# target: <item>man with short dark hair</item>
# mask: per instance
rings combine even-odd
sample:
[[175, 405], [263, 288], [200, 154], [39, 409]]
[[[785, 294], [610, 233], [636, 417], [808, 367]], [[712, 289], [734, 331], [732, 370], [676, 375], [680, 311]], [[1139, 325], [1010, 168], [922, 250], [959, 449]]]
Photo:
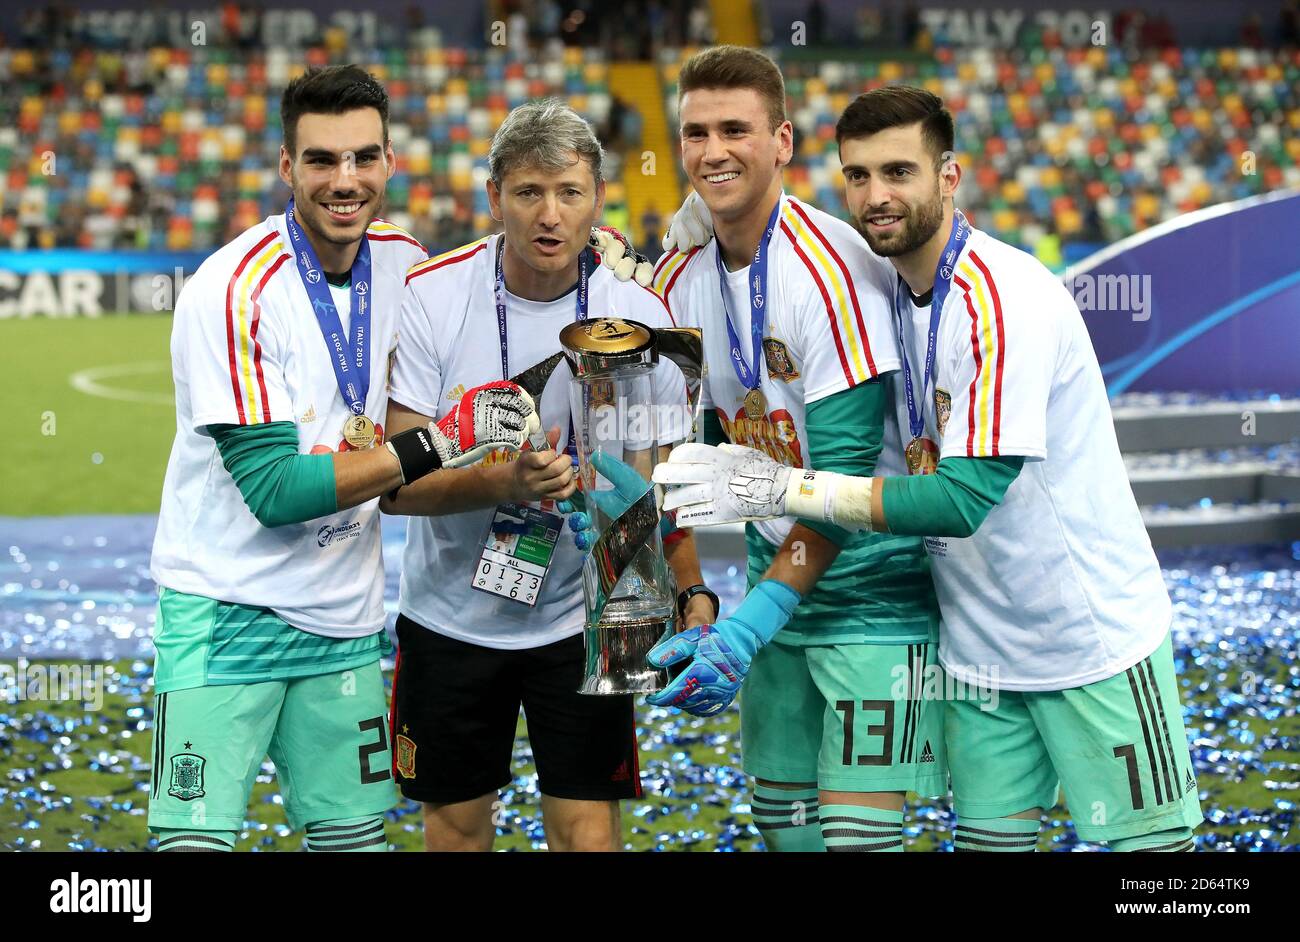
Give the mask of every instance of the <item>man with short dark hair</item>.
[[515, 385], [501, 382], [466, 391], [448, 420], [387, 436], [381, 424], [405, 271], [426, 253], [405, 231], [378, 218], [395, 159], [387, 133], [388, 97], [381, 85], [355, 65], [308, 71], [284, 90], [280, 176], [293, 192], [285, 214], [270, 217], [213, 254], [186, 283], [176, 306], [172, 342], [178, 428], [165, 479], [151, 571], [160, 588], [156, 641], [153, 764], [148, 823], [162, 851], [233, 850], [264, 754], [275, 762], [289, 824], [306, 831], [309, 851], [386, 851], [382, 813], [395, 804], [380, 657], [387, 648], [377, 497], [444, 467], [456, 468], [498, 448], [518, 449], [537, 424], [530, 399]]

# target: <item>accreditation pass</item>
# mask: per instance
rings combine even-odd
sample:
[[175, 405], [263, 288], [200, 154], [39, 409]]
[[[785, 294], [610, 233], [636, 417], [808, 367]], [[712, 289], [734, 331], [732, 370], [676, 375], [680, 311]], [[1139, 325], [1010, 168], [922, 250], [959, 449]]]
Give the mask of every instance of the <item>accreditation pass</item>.
[[503, 504], [496, 508], [472, 582], [473, 588], [530, 606], [535, 605], [553, 558], [555, 548], [560, 536], [563, 519], [558, 515], [520, 504]]

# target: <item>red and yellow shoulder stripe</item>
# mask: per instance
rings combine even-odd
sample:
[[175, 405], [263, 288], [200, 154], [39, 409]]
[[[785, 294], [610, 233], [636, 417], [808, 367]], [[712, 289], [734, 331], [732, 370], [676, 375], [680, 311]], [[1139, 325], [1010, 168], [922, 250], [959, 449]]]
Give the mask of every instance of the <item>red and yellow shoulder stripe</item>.
[[407, 285], [416, 277], [449, 265], [466, 260], [486, 249], [491, 236], [488, 236], [450, 251], [441, 254], [416, 264], [409, 269], [406, 278]]
[[654, 275], [651, 282], [651, 289], [669, 305], [669, 294], [680, 276], [702, 247], [696, 246], [684, 253], [674, 248], [662, 256], [656, 264]]
[[261, 311], [260, 296], [267, 283], [279, 268], [291, 258], [278, 231], [272, 231], [259, 240], [240, 260], [227, 284], [225, 306], [228, 359], [232, 388], [240, 423], [244, 425], [272, 422], [268, 396], [261, 363], [261, 347], [257, 339]]
[[1002, 304], [998, 289], [988, 266], [972, 248], [959, 261], [952, 281], [961, 289], [964, 305], [971, 322], [970, 338], [975, 364], [975, 375], [969, 388], [967, 457], [999, 456], [1000, 418], [1003, 371], [1005, 359], [1005, 338]]
[[846, 378], [851, 386], [866, 381], [878, 375], [855, 287], [847, 266], [834, 246], [799, 203], [788, 199], [781, 212], [780, 227], [813, 279], [824, 303], [831, 326], [840, 362]]
[[426, 251], [423, 245], [405, 230], [383, 219], [377, 218], [367, 227], [367, 238], [372, 241], [399, 241], [408, 243]]

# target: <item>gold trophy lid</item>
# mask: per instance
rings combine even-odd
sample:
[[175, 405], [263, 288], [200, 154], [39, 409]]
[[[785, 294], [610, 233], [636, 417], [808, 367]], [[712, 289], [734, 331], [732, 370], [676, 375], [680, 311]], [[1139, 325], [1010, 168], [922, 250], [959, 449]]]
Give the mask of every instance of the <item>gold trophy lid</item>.
[[579, 375], [595, 372], [603, 372], [616, 368], [643, 364], [654, 365], [658, 359], [655, 331], [642, 323], [615, 317], [596, 317], [575, 322], [562, 329], [559, 339]]

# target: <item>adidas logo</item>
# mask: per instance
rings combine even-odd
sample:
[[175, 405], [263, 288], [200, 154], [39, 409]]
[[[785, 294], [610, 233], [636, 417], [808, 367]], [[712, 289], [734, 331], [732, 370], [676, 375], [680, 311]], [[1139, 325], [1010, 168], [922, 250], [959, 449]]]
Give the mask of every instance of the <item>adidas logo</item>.
[[313, 405], [308, 407], [308, 410], [300, 418], [300, 424], [307, 424], [316, 420], [317, 416]]
[[466, 387], [462, 384], [458, 384], [447, 394], [447, 399], [454, 402], [458, 402], [464, 395], [466, 391]]
[[926, 740], [923, 749], [920, 760], [920, 763], [932, 763], [936, 761], [932, 751], [931, 746], [928, 740]]
[[627, 759], [624, 759], [617, 770], [611, 777], [612, 782], [626, 781], [630, 779], [630, 771]]
[[1185, 793], [1194, 791], [1196, 787], [1195, 779], [1189, 767], [1187, 771], [1185, 781]]

